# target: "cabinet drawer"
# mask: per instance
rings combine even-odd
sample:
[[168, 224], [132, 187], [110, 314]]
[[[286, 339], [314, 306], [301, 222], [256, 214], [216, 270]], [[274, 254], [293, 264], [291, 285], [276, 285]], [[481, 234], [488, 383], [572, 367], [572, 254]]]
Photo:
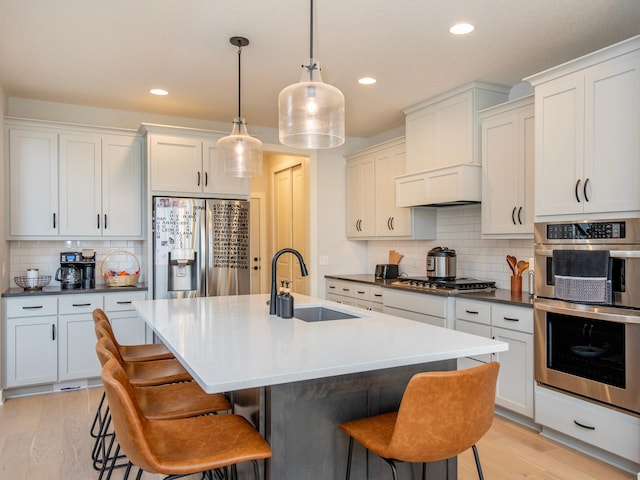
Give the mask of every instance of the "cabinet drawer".
[[369, 296], [369, 300], [374, 303], [383, 303], [384, 288], [376, 286], [371, 286], [370, 289]]
[[84, 294], [78, 295], [61, 296], [59, 299], [59, 314], [67, 314], [90, 313], [97, 308], [103, 308], [103, 295], [99, 294]]
[[45, 295], [25, 298], [12, 298], [6, 299], [6, 307], [7, 317], [28, 317], [48, 315], [57, 315], [58, 311], [58, 304], [57, 297], [53, 296], [43, 296]]
[[492, 308], [492, 323], [494, 327], [500, 327], [527, 333], [533, 333], [533, 309], [494, 305]]
[[456, 320], [459, 319], [490, 325], [491, 321], [491, 304], [486, 302], [478, 302], [456, 299], [456, 303], [455, 307], [456, 311]]
[[329, 279], [328, 279], [326, 283], [327, 290], [327, 294], [339, 295], [339, 291], [340, 291], [339, 287], [341, 282], [337, 280]]
[[337, 294], [340, 295], [348, 297], [353, 297], [354, 295], [354, 284], [353, 284], [349, 282], [338, 282], [338, 289]]
[[384, 303], [385, 307], [391, 307], [402, 310], [443, 318], [447, 318], [447, 297], [436, 295], [417, 293], [411, 293], [399, 291], [395, 289], [390, 289], [384, 293]]
[[132, 301], [146, 300], [146, 292], [141, 291], [139, 292], [127, 292], [108, 294], [104, 294], [104, 308], [105, 312], [126, 311], [135, 310]]
[[352, 293], [352, 297], [361, 300], [370, 300], [370, 286], [357, 283], [351, 284]]
[[634, 462], [640, 462], [640, 419], [635, 418], [598, 405], [542, 388], [536, 386], [535, 393], [535, 421], [543, 425], [589, 444], [610, 452]]

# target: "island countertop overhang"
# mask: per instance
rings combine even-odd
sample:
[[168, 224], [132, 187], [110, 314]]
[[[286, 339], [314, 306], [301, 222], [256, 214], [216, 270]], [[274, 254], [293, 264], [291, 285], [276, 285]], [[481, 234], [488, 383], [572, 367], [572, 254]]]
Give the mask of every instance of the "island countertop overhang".
[[296, 307], [318, 305], [358, 314], [359, 318], [318, 322], [306, 322], [295, 318], [287, 319], [269, 315], [267, 302], [269, 295], [251, 295], [189, 298], [191, 299], [135, 301], [134, 306], [159, 339], [165, 343], [207, 393], [223, 392], [417, 364], [504, 351], [508, 349], [507, 343], [354, 307], [346, 307], [321, 299], [295, 294]]

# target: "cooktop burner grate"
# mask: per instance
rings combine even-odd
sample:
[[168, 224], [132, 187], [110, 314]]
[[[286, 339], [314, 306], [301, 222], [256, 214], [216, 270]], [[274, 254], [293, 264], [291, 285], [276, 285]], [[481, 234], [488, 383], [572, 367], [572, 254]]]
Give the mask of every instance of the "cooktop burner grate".
[[439, 289], [452, 291], [467, 292], [483, 291], [495, 289], [495, 282], [491, 281], [485, 281], [469, 278], [459, 278], [452, 280], [434, 280], [427, 277], [409, 277], [396, 280], [393, 285], [419, 289]]

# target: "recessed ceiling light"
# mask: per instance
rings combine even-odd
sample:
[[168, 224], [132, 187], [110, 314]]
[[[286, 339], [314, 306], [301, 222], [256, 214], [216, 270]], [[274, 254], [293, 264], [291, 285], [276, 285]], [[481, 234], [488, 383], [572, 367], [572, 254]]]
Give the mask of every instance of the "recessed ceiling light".
[[160, 96], [164, 95], [168, 95], [168, 91], [163, 89], [155, 88], [150, 90], [150, 93], [154, 95], [160, 95]]
[[358, 82], [359, 83], [363, 85], [369, 85], [374, 84], [378, 81], [374, 78], [370, 77], [363, 77], [359, 79]]
[[463, 35], [471, 33], [475, 28], [472, 24], [466, 23], [460, 23], [453, 25], [449, 30], [451, 34], [458, 35]]

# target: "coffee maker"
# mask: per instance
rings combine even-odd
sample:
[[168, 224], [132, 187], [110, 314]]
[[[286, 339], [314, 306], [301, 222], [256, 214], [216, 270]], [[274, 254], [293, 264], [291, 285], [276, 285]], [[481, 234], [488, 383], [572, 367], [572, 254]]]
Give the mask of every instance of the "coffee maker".
[[95, 252], [92, 250], [84, 250], [81, 252], [62, 252], [60, 255], [60, 268], [56, 271], [55, 279], [61, 282], [61, 289], [95, 288]]

